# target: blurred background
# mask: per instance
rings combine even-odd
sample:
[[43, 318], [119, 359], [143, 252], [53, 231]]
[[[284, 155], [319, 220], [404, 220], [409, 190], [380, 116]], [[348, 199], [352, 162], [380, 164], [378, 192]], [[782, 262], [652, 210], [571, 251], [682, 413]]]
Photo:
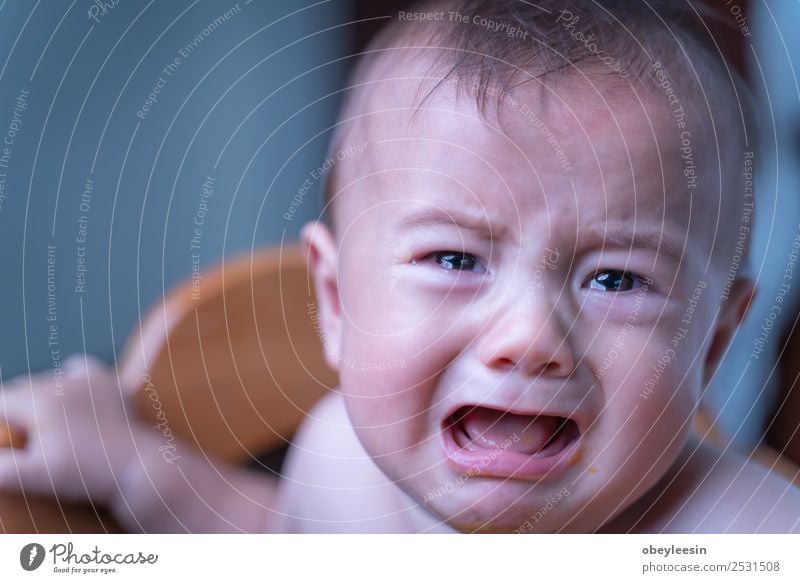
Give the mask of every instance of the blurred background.
[[[0, 282], [0, 375], [4, 380], [18, 374], [58, 367], [61, 359], [76, 351], [91, 352], [111, 363], [149, 305], [176, 283], [231, 255], [297, 238], [301, 224], [320, 215], [320, 183], [311, 176], [323, 159], [349, 66], [382, 21], [410, 3], [348, 0], [243, 0], [237, 3], [213, 1], [75, 0], [71, 2], [0, 0]], [[754, 145], [758, 209], [752, 268], [760, 287], [760, 296], [706, 397], [728, 435], [745, 445], [758, 442], [785, 397], [784, 415], [794, 398], [789, 392], [794, 373], [775, 364], [795, 321], [799, 283], [792, 280], [779, 315], [774, 308], [800, 221], [800, 93], [795, 65], [800, 57], [800, 4], [793, 0], [708, 0], [733, 25], [719, 36], [732, 64], [746, 73], [758, 95], [764, 120], [762, 143]]]
[[54, 349], [64, 356], [77, 351], [90, 351], [111, 362], [145, 309], [172, 285], [226, 256], [295, 237], [304, 221], [319, 216], [317, 191], [313, 188], [289, 221], [283, 218], [293, 196], [325, 156], [329, 129], [335, 118], [353, 36], [349, 2], [243, 1], [97, 2], [0, 2], [0, 130], [5, 136], [21, 94], [25, 101], [6, 166], [0, 215], [0, 246], [5, 283], [0, 291], [0, 363], [3, 377], [54, 365]]

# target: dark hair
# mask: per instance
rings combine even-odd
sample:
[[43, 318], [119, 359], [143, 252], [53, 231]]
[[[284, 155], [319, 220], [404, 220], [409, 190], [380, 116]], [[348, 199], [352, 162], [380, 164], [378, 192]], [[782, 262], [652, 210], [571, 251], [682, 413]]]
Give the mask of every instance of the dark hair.
[[[467, 87], [484, 113], [494, 97], [497, 110], [510, 90], [532, 80], [551, 76], [582, 74], [600, 76], [609, 83], [635, 83], [657, 87], [656, 68], [683, 92], [725, 93], [727, 116], [734, 107], [740, 111], [741, 125], [725, 124], [721, 130], [737, 132], [747, 142], [754, 116], [753, 99], [747, 86], [719, 48], [720, 43], [711, 30], [734, 26], [700, 2], [669, 0], [421, 0], [408, 11], [396, 14], [366, 48], [350, 77], [338, 125], [331, 143], [331, 152], [339, 148], [345, 132], [343, 122], [353, 111], [358, 96], [364, 91], [363, 82], [383, 60], [433, 47], [436, 57], [433, 67], [444, 67], [438, 86], [449, 79], [456, 80], [458, 88]], [[328, 211], [337, 188], [335, 167], [324, 186], [325, 207]], [[453, 15], [461, 15], [468, 20], [455, 20]]]

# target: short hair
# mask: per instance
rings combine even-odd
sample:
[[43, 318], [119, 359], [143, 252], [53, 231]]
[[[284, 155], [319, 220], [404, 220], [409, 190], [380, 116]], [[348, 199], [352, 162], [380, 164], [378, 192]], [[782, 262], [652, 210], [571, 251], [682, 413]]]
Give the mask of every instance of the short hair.
[[[531, 80], [560, 75], [592, 74], [609, 83], [632, 83], [657, 88], [656, 70], [660, 70], [661, 80], [666, 75], [674, 85], [688, 92], [710, 85], [716, 93], [725, 92], [727, 117], [737, 108], [742, 124], [722, 124], [721, 132], [736, 131], [738, 141], [749, 142], [754, 132], [755, 107], [752, 94], [739, 73], [726, 59], [712, 30], [728, 28], [738, 34], [738, 30], [714, 10], [695, 0], [421, 0], [406, 12], [398, 12], [365, 48], [349, 78], [338, 122], [331, 140], [330, 152], [341, 149], [347, 130], [347, 120], [357, 115], [357, 106], [368, 85], [365, 81], [371, 77], [382, 60], [430, 49], [435, 56], [434, 65], [443, 67], [441, 80], [431, 93], [449, 78], [456, 82], [457, 91], [467, 88], [484, 114], [493, 101], [499, 111], [508, 92]], [[335, 165], [323, 186], [324, 205], [330, 224], [334, 226], [332, 207], [338, 189], [337, 170]], [[454, 19], [454, 14], [466, 16], [468, 21]]]

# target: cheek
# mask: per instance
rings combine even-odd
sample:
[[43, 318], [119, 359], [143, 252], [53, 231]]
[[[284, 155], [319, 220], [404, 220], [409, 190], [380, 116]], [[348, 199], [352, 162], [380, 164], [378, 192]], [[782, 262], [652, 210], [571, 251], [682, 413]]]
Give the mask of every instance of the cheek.
[[339, 367], [339, 379], [350, 417], [365, 448], [373, 455], [383, 455], [387, 461], [395, 455], [407, 455], [439, 429], [436, 416], [443, 398], [449, 367], [464, 346], [463, 339], [470, 334], [459, 327], [456, 333], [445, 310], [435, 312], [423, 326], [407, 326], [407, 312], [421, 313], [411, 302], [385, 302], [368, 298], [353, 307], [353, 318], [345, 321], [342, 333], [342, 354]]
[[480, 306], [477, 279], [474, 275], [448, 272], [436, 266], [430, 259], [417, 256], [424, 253], [403, 240], [390, 242], [376, 235], [377, 241], [361, 237], [340, 254], [341, 259], [339, 288], [343, 316], [349, 326], [366, 334], [384, 338], [389, 338], [407, 335], [420, 338], [417, 347], [421, 348], [448, 335], [453, 326], [462, 326], [465, 319], [471, 320]]
[[365, 274], [356, 285], [346, 287], [341, 299], [343, 322], [349, 330], [360, 335], [351, 339], [362, 344], [371, 339], [384, 345], [398, 341], [399, 347], [411, 345], [421, 352], [427, 345], [439, 344], [464, 325], [465, 320], [469, 320], [479, 307], [474, 297], [462, 290], [449, 289], [447, 285], [421, 285], [410, 276], [407, 269], [397, 268], [394, 274], [380, 279]]
[[700, 395], [702, 372], [702, 361], [697, 349], [688, 342], [684, 345], [671, 342], [659, 353], [658, 359], [650, 359], [639, 397], [640, 409], [639, 416], [644, 424], [649, 424], [646, 438], [656, 443], [664, 443], [671, 441], [677, 444], [682, 442], [681, 437], [687, 435], [691, 428], [691, 420]]
[[[602, 470], [597, 476], [614, 481], [623, 495], [628, 495], [633, 484], [640, 484], [638, 491], [645, 491], [671, 466], [679, 453], [691, 428], [690, 420], [696, 403], [698, 378], [692, 371], [691, 357], [687, 357], [688, 351], [675, 350], [662, 335], [655, 333], [651, 336], [647, 334], [630, 336], [626, 344], [631, 350], [620, 349], [618, 358], [601, 379], [604, 411], [600, 414], [589, 454], [593, 459], [593, 465]], [[609, 343], [602, 349], [607, 355]]]
[[[427, 423], [428, 413], [437, 400], [436, 393], [440, 371], [444, 365], [435, 350], [420, 352], [420, 346], [424, 339], [408, 333], [391, 336], [377, 336], [351, 327], [345, 331], [342, 356], [339, 368], [340, 389], [344, 393], [352, 423], [358, 427], [374, 427], [369, 433], [372, 440], [386, 441], [392, 435], [399, 436], [411, 433], [418, 436], [420, 429]], [[363, 438], [368, 432], [364, 431], [359, 435]]]
[[[425, 443], [431, 432], [431, 412], [436, 401], [436, 379], [421, 378], [417, 369], [407, 361], [397, 360], [364, 361], [345, 363], [340, 369], [340, 384], [352, 426], [365, 449], [384, 471], [405, 465], [402, 460], [413, 454], [419, 444]], [[383, 363], [394, 362], [394, 366]], [[383, 353], [388, 358], [392, 358], [387, 353]]]
[[[673, 334], [662, 329], [658, 329], [630, 335], [623, 346], [617, 346], [617, 350], [604, 348], [604, 356], [599, 369], [605, 371], [601, 378], [608, 416], [616, 426], [622, 428], [620, 435], [634, 443], [644, 441], [661, 443], [671, 440], [686, 431], [699, 394], [701, 374], [701, 367], [697, 366], [697, 350], [690, 349], [688, 341], [685, 345], [673, 343]], [[609, 367], [609, 352], [617, 357]]]
[[349, 379], [340, 374], [342, 385], [348, 385], [347, 380], [363, 386], [364, 377], [371, 376], [372, 391], [377, 390], [382, 393], [394, 392], [400, 387], [426, 384], [440, 375], [452, 360], [474, 339], [480, 328], [480, 318], [474, 317], [477, 312], [475, 299], [467, 296], [462, 292], [422, 285], [416, 275], [403, 268], [398, 268], [395, 277], [377, 277], [370, 269], [354, 269], [349, 281], [342, 285], [342, 318], [341, 345], [343, 373], [356, 372]]

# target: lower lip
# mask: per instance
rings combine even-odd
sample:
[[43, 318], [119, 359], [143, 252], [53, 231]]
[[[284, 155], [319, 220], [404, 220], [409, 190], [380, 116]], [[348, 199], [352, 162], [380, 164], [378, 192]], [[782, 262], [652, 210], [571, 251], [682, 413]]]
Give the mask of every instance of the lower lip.
[[500, 444], [497, 448], [470, 450], [463, 448], [456, 442], [453, 433], [458, 429], [453, 426], [443, 428], [443, 447], [449, 466], [455, 470], [473, 476], [493, 477], [526, 480], [538, 479], [544, 477], [551, 477], [571, 466], [573, 461], [577, 461], [580, 438], [575, 439], [560, 451], [552, 456], [540, 457], [505, 449]]

